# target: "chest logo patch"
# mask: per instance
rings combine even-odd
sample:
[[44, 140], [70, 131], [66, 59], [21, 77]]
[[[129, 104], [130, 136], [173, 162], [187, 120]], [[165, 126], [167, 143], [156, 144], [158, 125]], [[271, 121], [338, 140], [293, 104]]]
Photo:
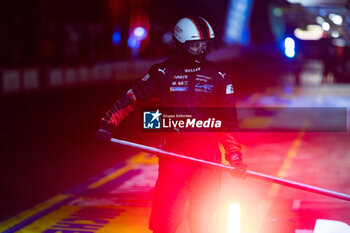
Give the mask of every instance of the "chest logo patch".
[[170, 87], [170, 92], [184, 92], [188, 91], [188, 87], [186, 86], [176, 86], [174, 87]]
[[197, 68], [191, 68], [183, 70], [187, 73], [191, 73], [200, 71], [202, 69], [199, 67], [195, 67]]
[[198, 92], [203, 92], [212, 93], [213, 91], [213, 85], [208, 84], [204, 84], [198, 83], [195, 86], [195, 91]]
[[189, 77], [186, 75], [175, 75], [174, 74], [173, 79], [182, 80], [186, 79]]
[[164, 74], [165, 76], [165, 72], [166, 68], [162, 69], [158, 68], [158, 71]]
[[226, 74], [224, 73], [219, 72], [217, 73], [223, 77], [221, 78], [224, 78]]

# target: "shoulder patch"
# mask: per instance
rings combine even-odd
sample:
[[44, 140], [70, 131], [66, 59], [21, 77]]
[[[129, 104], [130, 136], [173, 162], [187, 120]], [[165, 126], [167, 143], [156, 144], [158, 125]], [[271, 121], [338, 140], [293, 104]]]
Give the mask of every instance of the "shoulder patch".
[[234, 93], [233, 84], [228, 84], [226, 87], [226, 94], [233, 94]]
[[131, 89], [127, 91], [127, 93], [135, 103], [136, 101], [136, 97], [132, 89]]
[[141, 80], [143, 81], [147, 81], [150, 77], [151, 76], [147, 73]]

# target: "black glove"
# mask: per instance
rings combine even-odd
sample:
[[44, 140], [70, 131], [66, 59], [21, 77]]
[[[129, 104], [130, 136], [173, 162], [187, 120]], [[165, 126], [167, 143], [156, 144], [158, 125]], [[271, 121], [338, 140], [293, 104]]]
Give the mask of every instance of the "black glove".
[[247, 176], [246, 169], [247, 171], [247, 166], [246, 164], [242, 162], [242, 157], [241, 153], [233, 153], [235, 154], [230, 154], [225, 156], [227, 161], [229, 162], [231, 166], [235, 168], [231, 173], [234, 177], [245, 179]]
[[103, 127], [102, 127], [96, 132], [96, 136], [98, 140], [99, 141], [103, 143], [108, 144], [111, 142], [112, 134], [109, 130]]

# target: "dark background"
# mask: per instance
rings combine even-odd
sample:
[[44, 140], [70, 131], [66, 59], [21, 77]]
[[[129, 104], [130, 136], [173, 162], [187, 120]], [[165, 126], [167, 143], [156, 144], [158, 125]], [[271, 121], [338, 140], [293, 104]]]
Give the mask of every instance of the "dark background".
[[[250, 40], [247, 45], [228, 45], [223, 41], [229, 1], [204, 0], [181, 0], [173, 1], [151, 0], [73, 0], [14, 0], [2, 2], [0, 8], [0, 68], [2, 72], [8, 69], [22, 69], [33, 66], [39, 70], [40, 88], [31, 91], [0, 93], [1, 102], [0, 135], [0, 221], [10, 217], [54, 195], [65, 191], [114, 165], [111, 161], [120, 162], [130, 154], [129, 150], [98, 144], [95, 139], [95, 133], [98, 128], [100, 119], [117, 98], [130, 88], [131, 84], [138, 76], [132, 74], [121, 82], [113, 78], [103, 82], [95, 81], [88, 84], [50, 88], [47, 83], [46, 71], [51, 68], [90, 66], [98, 63], [117, 62], [132, 62], [144, 59], [165, 58], [174, 53], [173, 43], [163, 43], [161, 39], [164, 33], [171, 31], [173, 26], [180, 17], [191, 15], [201, 15], [210, 22], [216, 33], [216, 48], [229, 47], [238, 53], [236, 57], [219, 61], [222, 65], [230, 69], [235, 77], [235, 90], [239, 98], [243, 98], [267, 86], [282, 86], [288, 81], [283, 77], [288, 73], [294, 74], [302, 68], [300, 61], [287, 59], [281, 51], [278, 37], [274, 34], [269, 11], [272, 6], [279, 6], [287, 9], [284, 17], [279, 19], [285, 21], [284, 36], [294, 29], [299, 21], [306, 23], [307, 19], [302, 18], [305, 8], [299, 6], [297, 11], [289, 10], [295, 7], [285, 1], [256, 0], [253, 5], [249, 22]], [[149, 16], [149, 28], [148, 43], [135, 55], [127, 45], [131, 14], [136, 11]], [[134, 123], [138, 109], [113, 133], [117, 137], [151, 144], [149, 138], [140, 135], [138, 125]], [[302, 59], [324, 59], [332, 56], [328, 52], [322, 53], [320, 41], [300, 43], [300, 51], [304, 54]], [[336, 63], [342, 71], [332, 70], [339, 76], [338, 82], [348, 82], [348, 74], [343, 61]], [[115, 28], [119, 28], [122, 36], [120, 44], [114, 45], [111, 38]], [[336, 6], [348, 9], [341, 0]], [[329, 9], [328, 3], [324, 6], [314, 6]], [[347, 34], [342, 36], [348, 38]]]

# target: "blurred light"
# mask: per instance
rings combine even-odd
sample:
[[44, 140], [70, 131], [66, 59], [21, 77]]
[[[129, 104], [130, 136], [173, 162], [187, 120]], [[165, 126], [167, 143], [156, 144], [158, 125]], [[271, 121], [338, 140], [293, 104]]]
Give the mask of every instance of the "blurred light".
[[119, 31], [114, 31], [112, 35], [112, 40], [114, 45], [119, 45], [121, 41], [121, 32]]
[[347, 224], [343, 222], [339, 221], [322, 219], [317, 219], [316, 222], [313, 233], [320, 233], [325, 232], [323, 233], [330, 232], [346, 233], [350, 232], [350, 226]]
[[320, 25], [307, 25], [306, 30], [303, 30], [299, 28], [296, 28], [294, 32], [295, 37], [302, 40], [318, 40], [322, 38], [324, 32]]
[[130, 37], [129, 38], [127, 43], [128, 47], [135, 49], [141, 48], [140, 47], [141, 43], [139, 42], [141, 41], [134, 36], [132, 36]]
[[330, 27], [329, 23], [327, 22], [323, 22], [322, 25], [322, 29], [325, 31], [329, 31]]
[[319, 16], [316, 17], [316, 21], [319, 25], [323, 25], [322, 24], [324, 21], [323, 17]]
[[136, 37], [141, 40], [145, 39], [147, 37], [147, 33], [146, 29], [140, 26], [138, 27], [136, 27], [133, 32], [133, 33], [135, 36]]
[[334, 16], [336, 15], [332, 13], [331, 12], [328, 16], [328, 18], [332, 21]]
[[273, 10], [273, 14], [278, 17], [280, 17], [282, 15], [282, 11], [281, 8], [275, 7]]
[[285, 55], [290, 58], [293, 58], [295, 55], [295, 42], [291, 37], [287, 37], [284, 42], [285, 50]]
[[338, 38], [339, 36], [339, 32], [337, 31], [333, 31], [332, 30], [331, 35], [333, 38]]
[[236, 203], [232, 203], [229, 207], [228, 212], [228, 220], [227, 233], [240, 233], [241, 231], [241, 220], [240, 209], [240, 205]]
[[335, 14], [331, 14], [330, 13], [329, 18], [335, 25], [342, 25], [343, 21], [343, 20], [342, 16]]
[[173, 38], [173, 36], [171, 32], [167, 32], [163, 34], [162, 38], [162, 42], [166, 44], [170, 44], [172, 42]]
[[131, 51], [133, 55], [137, 56], [138, 54], [146, 49], [147, 49], [149, 42], [148, 33], [149, 35], [149, 15], [148, 11], [144, 8], [140, 7], [134, 7], [136, 8], [132, 8], [130, 13], [129, 20], [129, 37], [127, 43], [128, 47], [132, 49]]
[[346, 41], [343, 39], [339, 38], [337, 39], [333, 39], [332, 42], [333, 45], [339, 47], [345, 47], [346, 45]]
[[133, 49], [139, 49], [141, 46], [141, 42], [145, 39], [147, 38], [147, 30], [143, 27], [139, 26], [134, 29], [129, 37], [128, 42], [127, 41], [128, 47], [129, 47]]
[[327, 13], [327, 11], [326, 10], [321, 8], [319, 11], [319, 15], [323, 17], [326, 17]]
[[225, 35], [224, 39], [226, 43], [230, 45], [237, 44], [247, 45], [249, 41], [249, 21], [253, 0], [230, 0], [227, 15], [225, 31]]

